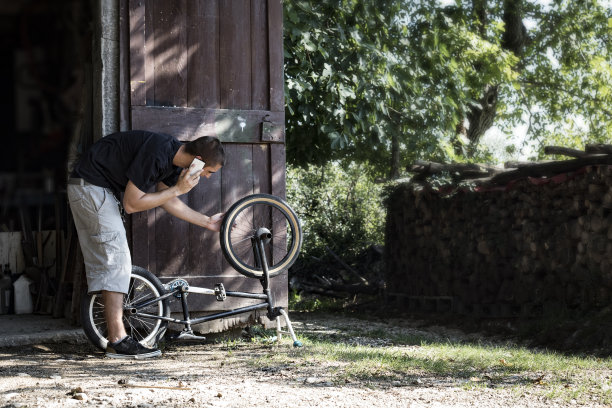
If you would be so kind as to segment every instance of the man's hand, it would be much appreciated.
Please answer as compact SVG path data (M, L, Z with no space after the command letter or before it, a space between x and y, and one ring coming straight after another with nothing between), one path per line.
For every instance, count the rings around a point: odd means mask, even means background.
M180 195L187 193L197 185L200 179L200 172L194 176L190 176L189 173L190 168L187 168L182 170L182 171L177 182L176 187L178 190Z
M221 225L223 221L225 213L219 213L209 217L209 222L206 228L212 231L214 231L219 232L221 228Z

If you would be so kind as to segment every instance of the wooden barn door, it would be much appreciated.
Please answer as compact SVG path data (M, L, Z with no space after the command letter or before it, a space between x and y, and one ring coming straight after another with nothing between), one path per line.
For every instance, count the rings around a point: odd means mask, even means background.
M227 210L230 205L245 195L262 192L281 196L285 194L284 104L283 84L282 0L126 0L124 13L129 13L129 67L131 128L163 132L173 135L181 140L191 140L204 135L216 135L224 144L226 152L226 167L209 179L202 179L197 187L188 194L181 197L188 205L209 215ZM262 289L258 281L244 277L230 267L222 257L218 234L191 225L171 216L160 208L132 216L133 263L147 268L166 282L176 277L188 277L189 284L212 288L217 282L232 290L245 291ZM191 301L199 311L223 310L245 304L244 300L219 302L211 297L203 301ZM286 273L274 280L276 295L286 304L287 278Z

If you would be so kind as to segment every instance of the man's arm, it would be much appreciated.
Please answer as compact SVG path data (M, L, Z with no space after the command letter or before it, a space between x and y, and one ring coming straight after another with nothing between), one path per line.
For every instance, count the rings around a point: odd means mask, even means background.
M188 192L199 182L199 175L194 177L190 176L185 168L180 175L177 184L170 188L167 187L163 190L150 193L146 193L139 189L132 181L128 181L124 195L123 204L126 213L131 213L143 211L157 207L162 205L170 200Z
M172 215L183 220L213 231L220 231L221 224L223 219L223 213L219 213L209 217L194 210L188 206L175 196L161 205L162 208ZM159 182L157 188L160 193L164 191L172 189L172 187L169 187L162 182Z

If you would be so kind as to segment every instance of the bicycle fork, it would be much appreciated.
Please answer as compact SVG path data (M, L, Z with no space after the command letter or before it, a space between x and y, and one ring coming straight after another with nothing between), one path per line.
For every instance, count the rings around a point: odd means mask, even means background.
M270 287L270 283L267 259L265 252L265 245L269 243L272 237L271 232L266 228L260 228L253 239L254 254L256 261L262 269L263 275L260 281L262 285L264 294L266 295L268 304L267 311L267 317L272 321L276 321L277 342L281 340L282 334L288 334L292 337L294 347L301 347L302 343L297 338L293 330L291 322L286 311L281 307L275 307L273 295ZM284 318L288 331L282 331L281 326L280 315Z

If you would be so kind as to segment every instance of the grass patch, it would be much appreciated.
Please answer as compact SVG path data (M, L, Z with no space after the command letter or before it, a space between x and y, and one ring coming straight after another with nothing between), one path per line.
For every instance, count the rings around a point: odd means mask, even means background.
M346 303L346 299L340 299L327 297L309 296L301 294L295 291L291 291L289 294L288 304L289 310L297 312L325 312L338 311L342 310Z
M430 338L416 334L394 334L379 328L360 330L302 330L299 334L305 348L295 349L290 347L290 340L272 348L271 352L252 361L252 365L268 370L276 368L297 372L307 377L311 375L328 378L335 383L361 383L367 386L377 386L392 382L397 386L418 386L425 384L458 387L474 390L485 388L499 388L510 389L518 393L531 392L553 400L565 403L575 401L582 404L612 404L612 359L586 356L571 356L545 350L535 350L517 346L454 342ZM264 336L272 336L274 332L268 330Z

